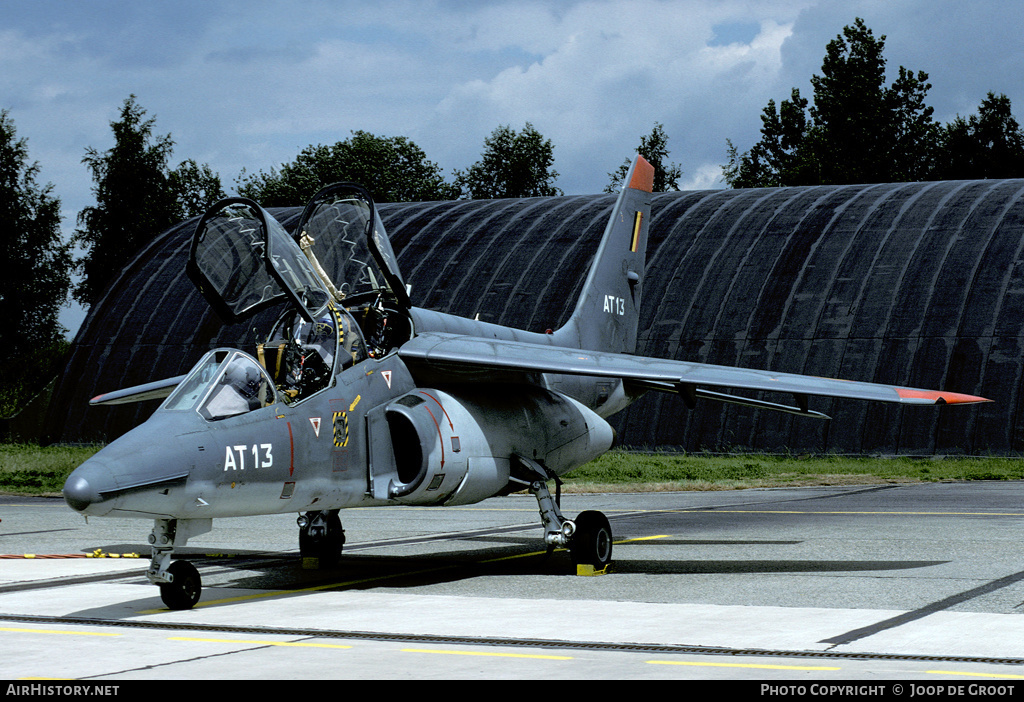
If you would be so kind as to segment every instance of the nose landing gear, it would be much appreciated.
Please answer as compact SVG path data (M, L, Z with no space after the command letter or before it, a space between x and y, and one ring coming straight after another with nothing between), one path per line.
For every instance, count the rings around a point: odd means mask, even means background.
M193 519L187 520L157 519L148 540L151 545L151 562L146 575L150 582L159 586L162 601L169 609L176 610L190 609L199 602L202 587L200 575L194 565L187 561L180 560L172 562L171 558L174 548L183 546L189 538L208 532L212 527L212 519Z

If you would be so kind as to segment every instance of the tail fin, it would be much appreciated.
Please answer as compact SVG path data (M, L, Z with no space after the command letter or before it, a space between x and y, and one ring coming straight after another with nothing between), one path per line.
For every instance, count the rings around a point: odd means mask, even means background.
M574 312L564 326L555 332L555 344L592 350L635 353L645 263L654 167L638 154L627 174L622 191L615 205Z

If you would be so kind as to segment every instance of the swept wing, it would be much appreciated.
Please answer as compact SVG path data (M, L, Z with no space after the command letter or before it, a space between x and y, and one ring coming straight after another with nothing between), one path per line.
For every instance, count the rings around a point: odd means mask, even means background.
M411 366L422 365L458 375L460 370L563 374L623 379L646 389L678 393L690 404L700 397L825 418L822 414L807 409L807 396L821 396L916 405L954 404L988 402L983 398L959 393L918 389L801 375L568 348L496 339L483 339L454 334L429 332L421 334L403 345L398 354ZM733 396L716 391L723 388L786 393L795 396L798 408Z

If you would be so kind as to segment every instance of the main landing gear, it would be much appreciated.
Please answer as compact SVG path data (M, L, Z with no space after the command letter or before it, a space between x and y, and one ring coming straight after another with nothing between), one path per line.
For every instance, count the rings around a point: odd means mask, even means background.
M546 485L547 475L542 466L533 461L519 457L520 461L528 466L539 478L530 483L529 490L538 500L541 519L545 529L545 539L549 552L558 547L568 548L573 561L577 566L588 566L595 572L603 572L611 562L612 554L612 531L607 517L599 511L585 511L579 514L576 520L568 520L561 514L558 499L552 497Z
M193 519L189 520L157 519L148 540L151 545L151 562L146 575L151 582L159 586L162 601L171 610L184 610L192 608L199 601L201 593L201 580L198 570L190 562L182 560L171 561L174 548L184 546L189 538L208 532L212 527L212 519Z
M319 569L335 566L339 560L345 541L345 534L338 514L339 510L313 511L300 515L297 520L299 528L299 545L303 568L308 569Z

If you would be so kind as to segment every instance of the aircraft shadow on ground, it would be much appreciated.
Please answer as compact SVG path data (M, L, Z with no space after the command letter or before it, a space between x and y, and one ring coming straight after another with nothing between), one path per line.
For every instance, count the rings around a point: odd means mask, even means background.
M304 569L299 554L225 549L211 555L208 549L183 548L178 555L195 563L204 577L204 600L218 601L217 589L248 590L260 600L300 596L314 597L316 592L333 591L408 590L482 578L532 576L563 578L577 573L567 551L558 549L548 555L536 538L503 536L465 538L459 542L490 543L490 547L449 550L407 555L346 552L336 565L320 569ZM821 574L897 571L941 565L948 561L873 560L713 559L613 559L609 575L721 575L815 573ZM163 608L156 586L151 597L76 612L67 616L113 619L130 619ZM795 543L788 541L743 541L673 540L676 544L721 545L749 544L764 545ZM227 607L243 605L252 598L235 599L230 594L221 602L206 606ZM667 541L633 542L648 548ZM112 545L104 550L114 552L121 547Z

